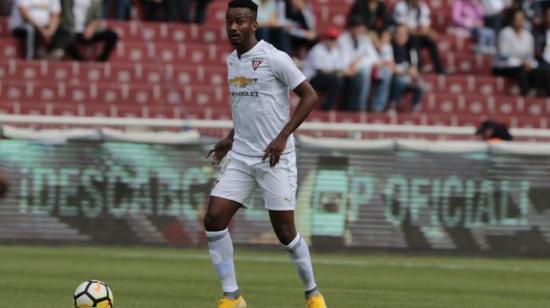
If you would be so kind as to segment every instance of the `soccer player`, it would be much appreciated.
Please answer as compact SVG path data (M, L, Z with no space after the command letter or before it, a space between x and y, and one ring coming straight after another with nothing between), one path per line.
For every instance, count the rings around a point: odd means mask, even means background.
M317 287L307 244L296 231L294 220L295 199L297 180L296 158L292 134L312 110L318 98L315 91L288 55L264 41L257 41L255 33L258 27L256 20L257 6L252 0L234 0L229 2L226 14L226 26L229 39L236 50L227 57L229 89L231 94L234 128L226 138L219 141L207 156L213 155L213 163L218 164L227 155L216 185L211 193L204 221L211 259L221 282L224 295L218 302L218 308L242 308L247 306L239 291L233 261L233 245L228 229L229 222L257 187L261 189L274 231L295 265L305 289L306 308L325 308L326 304ZM289 90L293 90L300 98L299 106L289 120L290 109Z

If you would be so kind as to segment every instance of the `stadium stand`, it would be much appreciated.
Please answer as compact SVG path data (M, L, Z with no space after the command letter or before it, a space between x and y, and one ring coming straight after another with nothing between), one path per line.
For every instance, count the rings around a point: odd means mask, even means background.
M15 39L10 36L6 18L0 19L0 112L7 114L99 116L116 117L227 119L231 118L226 87L224 59L231 49L225 38L225 1L214 1L208 8L208 21L202 26L174 23L148 23L137 20L128 21L104 21L120 35L121 40L108 63L99 63L63 61L21 61L19 48ZM314 121L407 125L476 126L484 119L491 118L505 122L513 128L549 129L550 99L518 96L518 88L507 80L491 76L491 56L474 54L469 39L449 34L451 0L429 0L434 27L439 32L438 46L450 75L429 74L424 77L428 90L418 113L375 114L356 114L334 111L326 113L316 111L309 118ZM351 0L316 0L313 7L321 30L332 25L344 26ZM424 137L433 139L435 135L409 134L405 131L390 136L411 138ZM364 138L384 137L389 134L363 133ZM531 137L529 141L537 141L538 137ZM453 137L435 136L448 139ZM391 5L396 1L386 1Z

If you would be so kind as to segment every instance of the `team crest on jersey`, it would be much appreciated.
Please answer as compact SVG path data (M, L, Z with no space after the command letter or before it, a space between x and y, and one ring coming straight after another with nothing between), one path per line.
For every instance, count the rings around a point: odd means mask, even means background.
M263 62L263 58L253 58L252 61L252 66L254 71L256 71Z

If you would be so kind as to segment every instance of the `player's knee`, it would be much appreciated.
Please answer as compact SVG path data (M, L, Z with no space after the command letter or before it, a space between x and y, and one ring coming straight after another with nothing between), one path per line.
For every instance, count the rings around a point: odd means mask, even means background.
M205 216L203 221L205 229L205 230L210 231L219 231L223 230L228 227L225 225L224 221L220 216L210 212L207 212Z
M277 228L276 228L275 232L281 244L286 245L287 245L293 241L297 234L295 230L292 226L288 225L284 225Z

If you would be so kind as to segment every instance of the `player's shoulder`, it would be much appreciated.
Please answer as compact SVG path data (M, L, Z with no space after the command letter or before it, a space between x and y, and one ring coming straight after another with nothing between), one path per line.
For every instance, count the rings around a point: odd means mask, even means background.
M231 60L233 60L238 59L237 55L237 51L235 50L234 50L226 56L226 62L229 64Z
M270 64L272 70L285 70L291 67L295 67L296 65L291 57L287 53L283 51L278 49L271 44L267 43L268 44L265 48L266 55L269 60Z
M278 58L276 59L283 58L289 58L287 54L283 51L278 49L274 46L268 42L262 41L262 47L261 49L263 53L267 56L271 58Z

